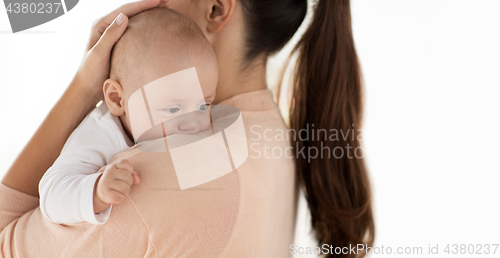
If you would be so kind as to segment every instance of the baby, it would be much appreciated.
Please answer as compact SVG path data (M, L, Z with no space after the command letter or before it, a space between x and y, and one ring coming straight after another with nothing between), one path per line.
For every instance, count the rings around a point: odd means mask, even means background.
M210 129L210 104L215 98L218 70L216 57L209 43L197 25L186 17L174 11L164 8L156 8L141 13L131 18L127 30L115 46L111 58L110 78L104 83L103 89L105 101L87 116L69 138L60 155L53 165L45 174L39 183L40 201L40 208L44 216L51 221L61 224L72 224L82 222L102 224L107 221L113 205L122 202L129 192L133 184L139 183L139 176L129 161L123 160L109 164L115 155L128 149L136 143L163 137L174 134L194 134ZM105 166L104 172L99 169Z

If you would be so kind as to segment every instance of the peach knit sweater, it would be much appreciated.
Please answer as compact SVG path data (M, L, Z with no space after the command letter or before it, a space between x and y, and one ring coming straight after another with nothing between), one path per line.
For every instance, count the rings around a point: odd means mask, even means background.
M297 195L297 189L293 160L285 155L272 157L270 150L280 148L283 152L291 142L278 136L281 130L286 133L286 127L270 90L262 90L237 95L219 104L236 106L241 110L248 141L249 157L237 170L210 182L181 191L168 153L144 152L134 147L114 158L127 158L133 163L141 178L140 184L133 186L128 198L119 205L115 205L107 222L101 226L84 222L70 225L58 225L44 218L38 206L39 199L0 184L0 230L0 256L5 257L258 257L291 257L289 246L293 242ZM266 158L264 146L269 147Z

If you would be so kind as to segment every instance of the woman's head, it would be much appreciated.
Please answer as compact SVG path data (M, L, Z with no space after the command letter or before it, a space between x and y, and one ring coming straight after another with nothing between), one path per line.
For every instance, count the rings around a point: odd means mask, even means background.
M242 64L247 64L251 62L256 58L262 56L266 57L280 50L293 36L305 18L307 10L307 0L247 0L243 1L237 0L187 0L185 1L174 1L171 8L185 14L196 22L217 51L221 52L229 52L236 53ZM232 48L228 49L223 49L217 47L227 45L232 42Z
M297 155L295 160L299 181L304 189L312 217L312 225L320 244L329 244L337 246L346 246L360 244L372 245L374 237L374 223L371 205L371 193L369 180L363 157L350 158L346 155L330 158L326 152L340 148L344 150L362 147L359 135L362 119L362 95L361 72L355 47L352 32L349 0L315 0L314 5L314 13L309 27L296 45L293 52L299 52L292 86L293 94L290 110L290 127L299 133L312 127L329 130L334 129L343 133L351 132L355 136L337 141L299 140L293 144L299 150L303 148L315 148L324 152L319 158ZM219 84L217 94L222 99L232 94L245 92L252 88L245 81L265 85L266 62L268 55L280 50L292 37L304 19L307 9L307 0L188 0L175 2L171 7L185 14L197 23L214 48L219 62ZM363 256L351 254L344 257Z

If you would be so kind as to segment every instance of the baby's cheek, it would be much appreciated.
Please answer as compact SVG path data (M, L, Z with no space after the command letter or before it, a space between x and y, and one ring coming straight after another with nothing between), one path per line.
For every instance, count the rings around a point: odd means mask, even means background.
M208 130L210 127L210 123L204 123L200 126L200 130L203 131Z
M177 132L176 127L177 129L177 124L175 120L171 119L169 119L162 124L164 124L165 136L168 136L173 134Z
M199 120L200 130L200 131L204 131L207 130L211 127L210 122L210 117L208 116L207 116L203 117L203 118Z

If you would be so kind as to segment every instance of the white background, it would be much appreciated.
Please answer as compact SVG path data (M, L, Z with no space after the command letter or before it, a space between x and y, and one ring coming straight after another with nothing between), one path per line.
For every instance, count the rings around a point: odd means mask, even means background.
M423 247L424 255L397 255L397 257L426 257L428 246L439 244L441 257L446 244L500 244L500 201L499 135L500 87L500 1L416 0L354 0L352 4L353 30L366 84L365 128L364 133L367 161L373 186L374 204L377 231L375 247L392 247L394 253L397 247ZM4 6L0 6L0 132L2 139L0 150L0 177L4 174L68 84L78 67L93 21L126 1L111 1L83 0L65 16L24 32L12 34ZM269 62L269 85L274 88L278 73L291 45ZM301 209L296 245L308 244L306 209ZM496 255L477 255L477 257L499 257L500 247ZM470 257L473 255L453 255L449 257Z

